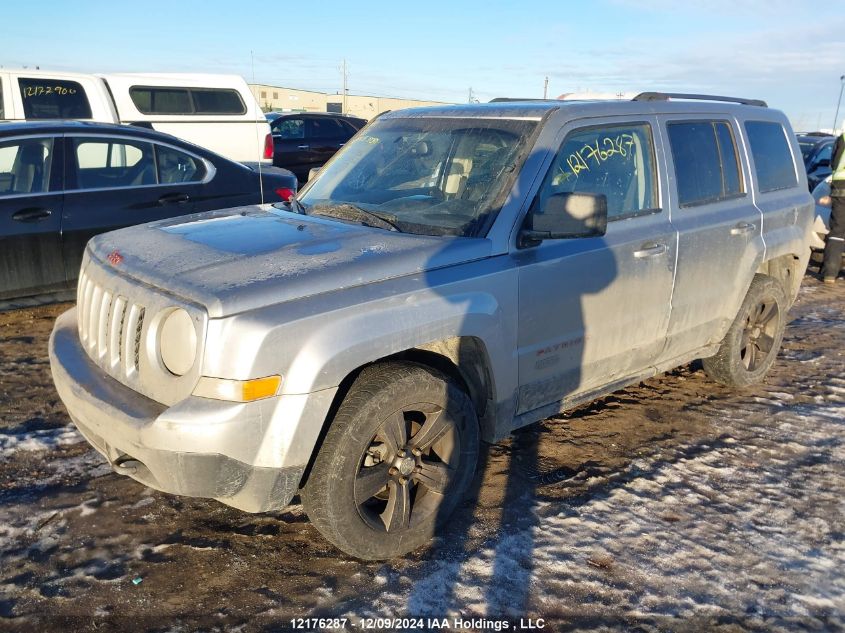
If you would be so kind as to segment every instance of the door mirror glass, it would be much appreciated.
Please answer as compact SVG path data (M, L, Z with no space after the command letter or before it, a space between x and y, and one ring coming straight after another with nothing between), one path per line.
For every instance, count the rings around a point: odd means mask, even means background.
M526 229L522 231L521 236L524 242L543 240L601 236L606 233L607 223L607 197L603 194L581 192L575 193L565 192L551 195L528 216Z

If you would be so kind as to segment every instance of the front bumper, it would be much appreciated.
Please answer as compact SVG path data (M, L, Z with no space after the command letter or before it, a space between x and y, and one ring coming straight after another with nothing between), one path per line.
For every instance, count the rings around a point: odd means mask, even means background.
M71 309L57 319L50 341L49 350L52 374L58 392L77 428L94 447L109 460L116 472L127 475L148 486L165 492L189 496L211 498L248 512L260 512L284 508L295 494L336 390L325 390L313 394L280 396L249 403L232 403L191 396L171 407L160 404L119 383L91 361L79 342L75 309Z

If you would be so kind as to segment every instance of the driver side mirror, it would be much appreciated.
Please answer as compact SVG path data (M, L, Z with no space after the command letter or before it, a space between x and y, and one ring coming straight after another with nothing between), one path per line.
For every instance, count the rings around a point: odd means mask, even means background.
M603 194L579 192L577 193L557 193L549 197L541 208L536 208L529 213L526 224L519 236L520 247L534 246L547 239L562 239L603 236L606 232L607 224L607 197Z

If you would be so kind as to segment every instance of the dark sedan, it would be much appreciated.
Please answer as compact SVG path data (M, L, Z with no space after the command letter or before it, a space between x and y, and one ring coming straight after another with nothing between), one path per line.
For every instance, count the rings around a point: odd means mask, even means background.
M812 193L816 186L831 174L831 160L833 147L835 140L834 136L823 134L798 134L797 137L806 169L809 189Z
M270 123L274 144L274 165L288 169L294 173L301 184L307 182L310 169L321 167L360 129L367 123L364 119L339 114L323 113L298 113L296 114L284 114L273 119Z
M0 123L0 306L10 299L74 289L85 244L94 235L123 227L196 212L250 204L286 200L296 192L296 179L290 172L273 167L251 168L171 136L138 127L69 121Z

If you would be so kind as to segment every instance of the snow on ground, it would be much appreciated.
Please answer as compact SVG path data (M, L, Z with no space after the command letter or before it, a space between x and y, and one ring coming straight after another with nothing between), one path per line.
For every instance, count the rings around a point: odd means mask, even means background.
M35 451L50 450L62 446L66 446L83 442L84 438L72 427L62 427L58 428L42 429L32 431L14 432L8 433L0 431L0 460L11 457L18 451Z
M518 618L526 614L582 624L584 630L600 628L621 611L628 625L680 621L695 628L742 622L744 626L764 630L839 629L845 626L845 547L841 536L845 518L842 479L845 467L845 380L832 376L815 404L792 405L793 396L774 391L740 408L711 404L695 412L714 419L720 434L714 443L678 445L649 459L637 459L610 481L597 479L594 494L583 495L580 503L529 502L531 526L498 534L472 555L428 562L424 569L392 578L393 591L381 591L372 604L351 610L350 615L375 617L411 615L441 617L445 614Z

